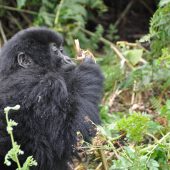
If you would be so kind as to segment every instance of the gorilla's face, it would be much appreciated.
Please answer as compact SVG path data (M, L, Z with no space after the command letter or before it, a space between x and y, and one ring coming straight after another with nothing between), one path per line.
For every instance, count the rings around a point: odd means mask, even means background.
M69 57L64 54L62 45L63 41L61 36L58 34L50 30L43 28L31 28L33 29L28 29L20 32L13 37L6 43L2 49L1 55L1 60L6 60L10 61L11 59L11 62L6 62L8 63L6 64L11 63L11 65L1 66L1 70L3 70L3 67L9 70L13 68L14 69L25 68L25 69L36 66L52 70L57 69L66 64L74 64L74 63ZM2 61L1 63L7 63Z

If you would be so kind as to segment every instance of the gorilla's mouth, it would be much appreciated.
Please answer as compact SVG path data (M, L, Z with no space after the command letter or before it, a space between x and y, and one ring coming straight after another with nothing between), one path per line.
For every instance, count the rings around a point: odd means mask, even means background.
M75 64L72 60L71 58L66 55L63 55L63 64Z

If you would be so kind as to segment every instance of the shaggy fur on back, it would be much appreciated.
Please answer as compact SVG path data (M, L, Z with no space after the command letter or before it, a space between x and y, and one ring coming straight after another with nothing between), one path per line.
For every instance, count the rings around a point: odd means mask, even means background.
M67 162L71 160L77 140L76 135L77 131L81 132L85 140L89 140L94 135L92 123L88 119L97 124L100 123L98 112L98 105L100 102L103 85L103 77L98 65L91 60L86 60L79 65L65 65L63 66L58 57L53 55L50 51L49 47L49 43L54 42L59 46L62 44L62 38L56 33L44 28L31 28L20 32L17 34L3 46L0 55L0 128L0 169L5 170L14 170L16 166L10 167L6 167L3 163L4 157L11 146L10 138L6 131L6 124L3 112L4 107L19 104L21 107L19 111L12 111L9 116L17 122L18 122L18 126L14 128L14 133L15 139L24 152L24 156L21 156L20 161L25 161L26 157L32 155L38 162L38 167L32 167L31 170L68 170ZM23 68L18 65L17 60L17 54L22 51L23 51L32 58L35 64L28 68Z

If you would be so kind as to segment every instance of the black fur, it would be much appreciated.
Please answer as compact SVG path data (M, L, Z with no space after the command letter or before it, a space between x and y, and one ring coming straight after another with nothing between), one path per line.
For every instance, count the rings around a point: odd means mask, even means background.
M11 146L9 136L6 131L6 124L4 119L3 108L6 106L13 106L17 104L21 105L21 109L15 113L11 112L9 116L17 122L18 122L18 126L14 128L14 132L15 140L21 145L21 149L24 150L24 157L20 157L24 161L27 156L32 155L38 161L38 166L30 169L39 170L68 170L67 162L71 160L76 142L76 132L80 131L86 140L89 140L92 135L92 123L88 119L97 124L100 123L98 112L98 107L101 97L103 82L103 77L98 65L94 63L90 60L86 60L80 65L62 63L59 54L53 54L50 50L49 44L55 42L58 48L62 43L62 38L56 33L44 28L30 28L22 31L18 33L3 46L0 55L0 109L0 156L1 162L0 169L14 170L14 167L4 167L3 162L4 156ZM20 52L23 52L33 60L33 65L27 68L24 68L19 65L17 61L17 57Z

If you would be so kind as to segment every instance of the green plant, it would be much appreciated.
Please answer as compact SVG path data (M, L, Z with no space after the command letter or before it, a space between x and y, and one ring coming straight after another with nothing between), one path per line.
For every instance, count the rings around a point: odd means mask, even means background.
M169 15L170 7L170 1L168 0L161 0L159 4L159 8L158 9L155 13L151 21L150 32L150 34L152 41L151 40L152 55L156 57L160 57L162 53L162 49L168 47L169 47L170 39L170 27L169 29L170 22L169 17L170 19L170 13Z
M167 100L165 105L161 107L163 108L160 109L160 115L164 117L166 117L169 122L169 126L170 124L170 100Z
M143 140L143 136L147 130L147 123L149 122L149 118L145 115L143 115L140 113L133 113L127 118L123 118L119 121L117 122L117 126L120 131L125 131L127 133L127 137L131 140L136 141L134 142L139 142Z
M138 151L133 148L129 146L130 147L124 147L121 155L118 160L114 160L112 165L109 170L123 169L126 170L158 170L159 166L159 164L156 160L152 159L149 159L147 162L148 157L145 155L141 155Z
M18 158L19 155L23 155L25 153L20 149L20 145L18 145L16 141L14 139L13 131L13 127L17 126L17 124L14 120L10 119L9 119L8 115L10 111L11 110L15 110L15 111L19 109L20 107L21 106L17 105L13 107L6 107L4 110L5 115L7 124L7 131L10 136L12 145L12 147L8 152L5 157L5 161L4 163L8 166L12 165L11 164L11 160L15 162L16 163L18 168L16 169L19 170L29 170L29 167L33 166L37 166L37 162L34 160L32 156L27 157L27 158L24 164L23 165L22 167Z

